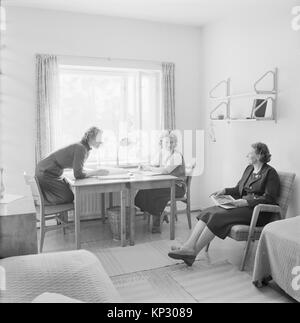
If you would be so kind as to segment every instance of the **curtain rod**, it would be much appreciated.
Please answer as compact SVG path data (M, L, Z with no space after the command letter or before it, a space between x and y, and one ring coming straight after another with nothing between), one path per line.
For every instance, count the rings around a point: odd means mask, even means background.
M89 56L77 55L59 54L45 54L41 53L40 55L51 55L59 57L63 57L78 58L96 59L100 59L110 61L118 60L119 61L124 61L139 62L152 63L156 64L160 64L160 65L165 62L160 61L148 60L138 59L122 58L104 57Z

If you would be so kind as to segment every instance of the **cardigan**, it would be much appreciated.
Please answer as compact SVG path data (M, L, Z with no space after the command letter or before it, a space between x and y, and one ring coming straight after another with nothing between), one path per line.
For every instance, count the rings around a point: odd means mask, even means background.
M259 204L276 204L280 191L280 182L279 177L275 169L268 164L264 164L260 171L256 175L251 177L254 170L254 165L249 165L244 172L242 177L235 187L225 189L225 194L230 195L238 199L242 198L247 200L249 206L252 208Z

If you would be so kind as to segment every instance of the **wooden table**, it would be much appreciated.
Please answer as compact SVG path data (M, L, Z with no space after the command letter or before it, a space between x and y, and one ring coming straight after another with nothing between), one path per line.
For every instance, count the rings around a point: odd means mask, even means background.
M37 241L36 212L32 198L23 198L5 205L5 208L2 204L0 214L0 258L32 254L36 254L38 252Z
M80 226L80 217L90 200L86 198L87 194L92 193L101 196L103 201L103 194L107 193L120 192L121 194L121 244L124 248L126 244L126 193L128 192L129 196L130 214L130 245L134 245L135 241L135 210L134 199L137 191L143 189L166 188L170 188L171 190L170 196L171 204L170 239L174 241L175 237L175 185L177 178L169 175L149 176L135 175L133 177L114 180L107 180L95 178L93 177L75 181L69 180L70 184L73 189L74 195L75 217L75 232L76 248L81 249Z
M126 186L129 192L130 214L130 245L134 245L135 241L135 206L134 201L137 190L147 189L168 188L172 189L171 190L170 195L170 217L171 215L170 224L170 240L174 240L175 238L175 185L177 178L173 176L169 175L162 175L150 176L136 175L127 182Z
M75 236L76 248L79 249L81 248L80 223L80 217L90 200L86 198L89 193L97 194L99 197L106 193L119 192L121 193L121 242L122 246L126 246L126 228L125 223L126 215L125 217L126 207L126 179L114 180L100 180L100 179L91 177L86 179L73 181L69 181L74 193L74 206L75 228Z

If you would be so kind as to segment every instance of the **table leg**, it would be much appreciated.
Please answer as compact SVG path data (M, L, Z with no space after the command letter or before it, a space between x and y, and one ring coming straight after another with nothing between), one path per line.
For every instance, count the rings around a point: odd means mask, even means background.
M126 192L127 191L123 190L121 192L121 215L120 213L121 221L121 243L122 247L125 247L126 245Z
M75 188L74 207L75 226L75 239L76 247L77 249L81 249L81 244L80 227L80 212L81 208L80 201L80 190L77 188Z
M174 240L175 238L175 211L176 207L175 194L175 181L172 181L171 186L171 191L170 202L171 200L170 207L170 218L171 216L170 223L170 240Z
M135 189L130 188L129 190L129 194L130 212L130 244L131 246L135 245L135 217L136 217L134 200L135 198Z
M112 208L113 206L113 193L109 193L109 207Z
M102 193L101 196L101 209L102 221L104 224L106 215L105 200L105 193Z

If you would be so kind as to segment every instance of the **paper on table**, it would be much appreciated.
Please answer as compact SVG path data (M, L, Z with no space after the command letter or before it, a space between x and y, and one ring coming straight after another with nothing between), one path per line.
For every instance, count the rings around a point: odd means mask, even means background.
M96 176L96 178L103 180L111 180L124 179L128 179L132 177L129 173L125 173L127 174L118 174L110 175L100 176Z
M163 175L161 172L147 171L141 171L141 175L148 176L154 176Z
M3 198L1 199L0 200L0 204L7 204L23 198L24 196L9 194L5 194Z

